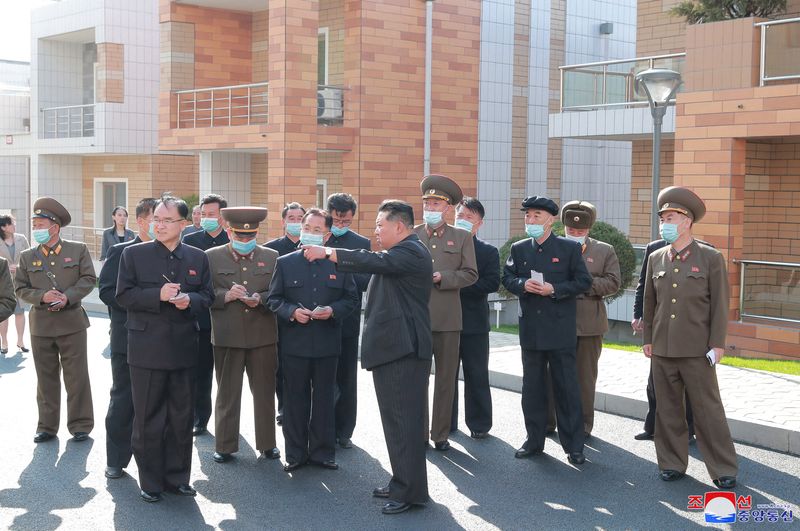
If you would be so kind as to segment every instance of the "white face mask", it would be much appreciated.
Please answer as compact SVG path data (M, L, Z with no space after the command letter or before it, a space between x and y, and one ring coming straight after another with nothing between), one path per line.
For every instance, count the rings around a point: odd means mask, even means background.
M582 245L585 243L586 236L577 236L571 235L565 232L565 236L566 238L579 243Z

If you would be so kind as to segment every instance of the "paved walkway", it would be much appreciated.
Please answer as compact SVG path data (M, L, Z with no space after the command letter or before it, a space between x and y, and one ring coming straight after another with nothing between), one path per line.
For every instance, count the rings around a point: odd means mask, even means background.
M800 456L800 377L720 365L717 372L722 397L734 440ZM650 362L642 353L605 349L600 359L595 406L597 410L644 420L647 410L645 391ZM521 355L517 335L494 332L490 333L490 382L492 386L521 393L522 379ZM87 310L105 314L106 309L95 290L83 301Z
M800 377L721 365L716 369L722 398L733 437L737 441L800 455ZM600 359L595 406L597 410L642 419L648 410L645 391L650 362L640 353L605 348ZM522 367L518 335L491 332L490 337L490 381L492 386L520 392L522 383Z

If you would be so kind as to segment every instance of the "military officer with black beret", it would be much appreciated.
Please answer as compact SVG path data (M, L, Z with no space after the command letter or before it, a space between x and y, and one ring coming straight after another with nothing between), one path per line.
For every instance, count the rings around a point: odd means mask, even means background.
M620 287L621 277L619 262L614 248L610 245L588 236L597 216L596 207L589 202L576 200L566 203L561 209L561 220L564 225L566 238L579 243L585 264L592 277L592 284L590 290L576 296L577 334L576 363L581 395L585 436L589 437L593 429L595 388L598 372L598 363L602 350L603 335L608 331L608 319L604 298L616 294ZM550 402L550 417L555 418L555 404ZM555 425L554 419L551 425Z
M456 182L443 175L428 175L420 184L423 201L423 215L424 223L416 226L414 231L431 253L434 273L432 280L433 288L430 298L430 313L434 355L436 370L434 382L434 392L430 428L430 439L434 441L436 450L445 451L449 449L448 437L450 432L453 402L456 388L456 375L458 370L460 333L463 328L460 289L474 284L478 279L478 274L474 243L471 233L446 223L444 216L463 199L462 190Z
M93 408L87 360L87 331L89 320L81 304L82 299L95 287L96 277L90 254L85 243L61 240L60 231L71 223L71 216L67 209L56 200L48 197L41 197L33 205L32 236L37 245L22 252L15 277L16 293L19 298L32 305L29 317L33 356L37 375L37 396L39 419L34 442L44 442L54 437L58 430L60 419L61 390L60 375L62 370L67 396L67 426L76 441L86 440L94 425Z
M718 386L715 367L724 354L729 310L729 289L725 259L719 251L694 239L691 227L705 215L706 207L702 200L689 188L673 186L662 190L658 197L661 237L670 244L655 251L649 257L644 296L643 318L644 354L651 359L654 384L658 406L656 410L655 445L661 480L671 481L683 478L688 464L688 432L683 399L685 390L694 406L694 422L698 445L711 478L717 487L728 490L736 487L737 460Z
M256 448L265 459L278 459L281 453L276 446L274 397L277 360L277 327L275 314L266 306L269 287L275 268L279 252L257 245L256 238L259 225L267 217L267 209L256 207L221 208L220 214L228 226L229 244L207 249L215 296L211 308L212 338L217 385L215 408L215 445L214 460L221 463L228 461L239 448L239 434L243 372L247 372L253 397L256 440Z
M518 459L543 453L547 418L546 368L549 364L554 386L558 431L562 447L573 465L585 462L583 421L575 357L577 339L576 316L576 296L588 292L593 282L581 255L580 244L552 234L552 225L559 212L557 204L549 198L533 195L523 200L521 210L525 212L526 234L530 237L514 243L504 269L502 281L507 290L519 297L520 311L519 323L523 365L522 407L526 425L527 439L515 455Z

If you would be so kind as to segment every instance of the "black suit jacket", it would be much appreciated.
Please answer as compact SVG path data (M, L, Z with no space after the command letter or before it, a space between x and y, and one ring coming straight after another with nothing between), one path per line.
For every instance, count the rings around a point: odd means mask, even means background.
M109 308L111 323L110 348L112 353L127 353L127 330L125 326L127 318L127 311L116 302L116 288L121 256L123 251L127 246L142 242L137 235L133 240L114 245L108 251L98 279L99 294L100 298Z
M488 302L488 295L497 291L500 285L499 252L497 248L484 241L473 236L478 274L478 279L475 283L460 290L460 296L462 311L462 335L489 333L490 328Z
M528 350L555 350L575 348L577 341L576 314L576 295L587 292L591 288L592 278L585 265L581 252L581 245L576 242L552 234L540 245L532 237L514 243L504 268L503 283L507 290L519 297L520 309L519 323L521 348ZM553 296L543 296L525 292L524 283L531 278L531 269L543 273L544 281L553 285L555 292Z
M348 317L343 325L343 337L356 337L360 334L361 314L361 294L366 290L370 280L370 274L357 273L353 275L359 294L358 304L352 314ZM349 231L340 237L331 236L325 244L325 246L340 249L356 250L363 249L369 251L371 250L371 241L368 239L352 231Z
M635 293L635 297L633 315L634 319L638 319L642 318L643 312L643 298L647 269L647 265L649 257L654 251L667 245L666 241L662 239L658 240L654 240L647 244Z
M278 318L279 334L282 355L309 358L340 356L341 350L342 326L358 303L359 293L352 275L347 273L337 271L333 264L327 260L320 260L313 262L306 260L301 250L278 258L275 272L271 280L267 304ZM326 320L312 320L304 325L292 320L292 314L301 305L311 311L317 306L330 306L333 310L333 317Z
M280 257L296 251L300 242L295 243L285 235L284 236L271 240L264 244L265 247L272 249L278 252Z
M432 359L432 340L429 302L432 285L432 259L428 250L416 235L412 234L386 252L373 252L362 250L337 250L337 270L373 274L367 290L364 331L361 343L361 366L368 370L412 354L420 359Z
M116 291L116 302L128 312L126 327L128 331L128 365L149 369L172 370L187 368L196 365L198 356L198 316L207 312L214 298L208 259L204 252L188 245L180 244L171 252L157 240L128 246L122 252ZM185 310L178 310L172 303L160 301L160 289L166 282L162 274L181 285L181 292L190 295L190 306Z
M182 243L204 251L219 246L226 245L230 241L226 231L222 230L216 237L212 237L206 230L201 230L183 236ZM201 330L211 330L211 322L210 311L206 311L198 314L198 323Z

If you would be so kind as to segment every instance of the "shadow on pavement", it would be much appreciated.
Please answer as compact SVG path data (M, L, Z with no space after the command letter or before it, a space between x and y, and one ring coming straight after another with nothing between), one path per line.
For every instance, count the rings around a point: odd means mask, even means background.
M63 519L53 511L84 507L97 493L95 489L82 487L78 484L88 476L87 459L94 442L92 439L82 442L68 441L64 452L59 459L59 443L58 438L35 446L32 460L19 476L17 488L0 491L0 506L23 509L27 511L15 517L10 529L32 529L49 531L58 528Z
M0 357L0 377L4 374L12 374L18 372L24 368L21 364L28 358L25 358L22 352L18 352L14 355L9 357L4 356Z

